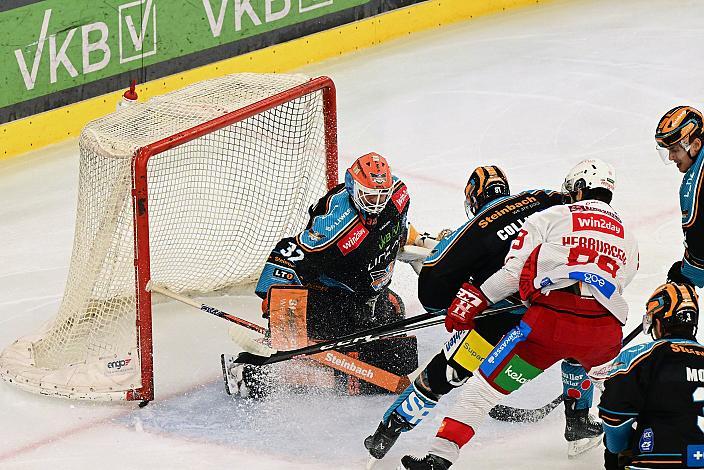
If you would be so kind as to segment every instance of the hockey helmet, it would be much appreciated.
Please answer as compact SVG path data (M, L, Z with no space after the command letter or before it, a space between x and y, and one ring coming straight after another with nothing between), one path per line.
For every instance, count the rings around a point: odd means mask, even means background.
M568 193L573 199L580 189L588 189L603 188L613 193L615 186L615 170L611 165L599 159L588 159L580 162L568 172L562 187L562 193Z
M488 202L499 197L510 195L509 183L505 174L498 166L490 165L492 166L480 166L475 169L470 176L465 188L465 210L468 217L475 214Z
M667 164L672 163L669 159L669 148L678 144L689 154L691 144L695 138L701 138L704 125L703 120L702 113L690 106L677 106L666 113L660 120L656 129L655 138L658 152L662 160Z
M655 317L660 320L663 329L666 333L670 327L678 326L692 327L694 332L698 322L698 297L694 287L688 284L678 284L673 282L669 282L657 287L648 300L646 306L646 312L643 317L643 331L647 334L652 334Z
M359 157L345 173L345 186L356 207L361 211L367 214L378 214L384 209L393 189L393 179L386 159L377 153L372 152Z

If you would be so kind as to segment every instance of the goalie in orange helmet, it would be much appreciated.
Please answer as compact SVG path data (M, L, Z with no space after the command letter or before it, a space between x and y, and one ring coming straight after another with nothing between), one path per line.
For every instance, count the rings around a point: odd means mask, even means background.
M283 238L273 249L264 267L255 291L264 301L264 315L269 318L272 342L276 343L282 292L288 296L284 304L289 304L292 290L299 292L295 302L298 306L305 297L306 311L298 311L295 318L286 318L282 324L286 325L296 322L301 346L309 340L326 340L372 327L400 320L404 315L403 304L399 296L389 289L397 255L407 241L406 219L410 200L405 184L393 175L385 158L377 153L368 153L355 160L346 172L344 182L334 187L309 210L310 218L305 230L294 236ZM355 350L357 360L399 375L406 375L417 368L417 350L415 337L402 337L370 343ZM262 367L231 365L227 356L222 360L229 392L263 396L276 379L261 376ZM380 392L377 386L362 382L352 393ZM287 325L287 340L294 336ZM291 343L282 345L290 350Z

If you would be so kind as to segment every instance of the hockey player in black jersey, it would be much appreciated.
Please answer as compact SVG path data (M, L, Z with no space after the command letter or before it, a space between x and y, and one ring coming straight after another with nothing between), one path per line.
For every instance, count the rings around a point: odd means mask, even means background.
M271 252L254 292L263 299L263 315L269 318L271 293L281 286L301 286L305 290L307 307L303 318L288 319L304 328L305 339L326 340L401 319L404 315L403 302L389 287L397 254L406 241L406 218L410 200L405 183L392 175L386 160L376 153L369 153L356 160L346 172L345 182L334 187L311 208L309 222L305 230L295 236L282 239ZM400 375L406 375L417 368L417 349L414 336L384 342L385 355L380 353L380 342L370 343L357 351L360 360ZM268 378L264 367L235 365L224 358L223 365L228 393L237 392L260 397L268 391ZM362 385L362 394L367 389Z
M704 152L704 119L700 111L690 106L677 106L666 113L658 123L655 136L658 152L665 163L674 162L683 176L679 192L681 212L681 219L685 248L683 257L672 265L667 276L668 281L691 284L704 288L704 214L699 210L704 204Z
M419 275L418 292L419 299L427 311L438 311L449 307L465 281L481 283L501 267L512 243L526 218L532 214L563 202L563 195L557 192L540 190L525 191L511 196L507 179L502 170L495 166L482 166L474 170L465 189L465 204L467 215L472 218L438 244L424 263ZM520 305L514 311L478 319L473 330L455 332L417 378L386 411L375 433L365 440L365 445L374 459L383 458L402 432L412 430L434 408L440 397L467 381L481 361L503 335L518 323L525 309ZM601 433L601 426L589 419L588 412L592 399L592 387L583 368L577 364L564 363L562 367L568 426L564 435L573 446L568 449L571 456L582 450L575 443L588 438L595 440ZM500 307L510 304L505 302L495 306Z
M624 469L625 463L630 470L704 468L704 347L695 340L699 310L697 294L691 285L669 282L657 288L648 301L643 321L644 332L651 334L656 341L627 348L616 358L606 380L599 407L605 431L605 469L610 470Z

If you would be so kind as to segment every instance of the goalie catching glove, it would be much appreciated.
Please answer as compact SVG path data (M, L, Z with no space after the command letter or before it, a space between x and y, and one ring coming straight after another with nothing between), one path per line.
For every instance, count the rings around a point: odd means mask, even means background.
M486 297L479 288L467 282L465 282L455 296L450 306L447 310L447 315L445 319L445 326L448 332L459 330L470 330L475 328L474 319L476 315L484 311L488 306L488 301Z

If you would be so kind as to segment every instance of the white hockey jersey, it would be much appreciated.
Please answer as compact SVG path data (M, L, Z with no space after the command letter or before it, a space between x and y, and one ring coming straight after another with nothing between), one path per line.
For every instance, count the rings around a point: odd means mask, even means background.
M639 257L636 239L624 226L618 214L606 203L596 200L587 200L568 205L555 206L530 216L524 224L520 233L514 241L505 261L504 267L484 282L480 288L492 303L518 291L520 276L529 257L540 246L532 273L527 271L533 278L533 287L546 295L552 290L562 288L580 282L582 295L591 295L625 325L629 307L622 296L623 289L631 282L639 267Z

